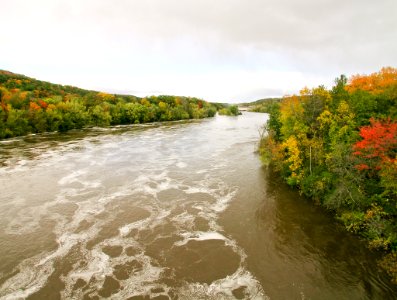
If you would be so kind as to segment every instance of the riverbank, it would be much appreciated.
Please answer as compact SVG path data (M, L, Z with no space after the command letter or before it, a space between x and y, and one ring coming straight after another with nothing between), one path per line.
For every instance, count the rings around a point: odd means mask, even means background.
M86 90L75 87L59 85L0 70L0 139L15 137L34 133L53 132L65 132L69 130L95 126L104 127L117 125L134 124L191 119L198 119L215 116L218 108L225 106L220 104L212 104L201 99L190 97L161 95L142 98L130 95L122 95Z
M395 110L397 98L397 69L385 68L378 72L370 75L354 76L349 81L343 76L337 79L335 85L331 90L327 90L322 86L311 89L303 89L300 94L284 98L279 102L275 102L269 107L270 117L266 128L268 134L261 139L260 152L264 165L271 165L289 185L296 188L303 194L312 199L317 204L325 207L334 213L336 218L345 225L346 230L359 235L368 241L368 247L384 252L384 257L379 263L391 277L393 282L397 283L397 162L396 154L397 148L397 111Z

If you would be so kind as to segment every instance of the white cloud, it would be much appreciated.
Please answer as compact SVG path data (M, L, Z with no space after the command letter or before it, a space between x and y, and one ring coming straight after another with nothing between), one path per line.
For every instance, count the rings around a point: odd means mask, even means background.
M246 101L277 94L296 92L305 85L331 84L333 78L343 73L372 72L397 61L397 19L395 15L397 2L393 0L368 1L290 0L144 0L68 0L2 0L0 15L1 34L0 68L55 82L103 90L132 91L140 95L159 94L174 94L196 96L215 101Z

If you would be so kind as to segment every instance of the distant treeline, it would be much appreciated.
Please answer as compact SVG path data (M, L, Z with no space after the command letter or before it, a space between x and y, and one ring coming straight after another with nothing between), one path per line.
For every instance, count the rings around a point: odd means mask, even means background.
M260 150L264 163L272 165L290 185L299 188L302 193L312 198L317 203L335 212L338 219L345 225L348 230L359 234L368 240L370 247L384 250L387 254L381 263L397 284L397 68L384 68L379 72L369 75L357 75L348 79L343 75L336 80L333 88L329 91L323 86L311 89L304 88L299 95L288 96L279 101L267 102L266 111L270 113L267 129L268 135L262 138Z
M160 121L165 121L213 117L218 109L226 106L220 104L214 105L198 98L171 96L152 96L143 98L127 95L120 95L86 90L70 86L65 86L42 81L5 71L0 71L0 139L24 135L31 133L58 131L62 132L72 129L78 129L88 126L104 126L124 124L133 124Z
M249 108L248 111L255 112L265 113L269 113L271 108L272 107L274 103L280 103L282 99L283 98L264 98L266 99L261 99L253 102L247 103L242 104L242 106L245 106Z

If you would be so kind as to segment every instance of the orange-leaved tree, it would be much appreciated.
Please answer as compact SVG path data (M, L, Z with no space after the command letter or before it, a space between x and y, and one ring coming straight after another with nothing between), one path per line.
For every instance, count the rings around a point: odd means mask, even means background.
M382 164L392 164L396 161L397 149L397 123L392 121L389 119L383 122L372 118L369 126L364 126L360 128L360 135L363 139L355 143L353 147L355 155L364 159L368 163L363 163L356 166L359 170L369 169L378 170L382 169Z
M346 86L346 91L353 92L357 90L361 90L376 94L382 92L386 88L392 85L397 84L397 69L390 67L384 67L378 72L373 73L369 75L353 75Z

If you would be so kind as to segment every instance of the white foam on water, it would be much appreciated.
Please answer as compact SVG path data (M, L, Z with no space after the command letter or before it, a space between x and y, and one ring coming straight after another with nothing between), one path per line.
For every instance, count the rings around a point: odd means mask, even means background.
M99 247L95 247L90 251L86 250L84 254L83 252L84 259L88 261L87 265L83 267L77 268L79 267L74 266L74 270L67 276L74 281L79 278L80 278L88 282L94 277L98 279L104 279L106 275L111 275L113 270L113 269L110 265L110 261L109 256L102 252Z
M174 245L177 246L182 246L193 240L197 241L214 240L219 240L228 241L228 239L224 236L218 232L212 232L214 231L208 232L197 231L195 232L183 232L179 235L183 237L183 240L175 242Z
M179 168L182 169L187 167L188 165L186 163L182 162L179 162L175 165Z
M58 230L63 233L57 239L58 247L55 251L48 253L43 253L36 257L24 260L15 268L20 270L18 274L8 279L0 289L0 296L4 293L12 299L19 298L22 290L24 295L22 298L26 297L37 291L44 286L48 278L54 270L53 264L55 260L66 256L74 246L81 242L86 241L93 237L98 233L101 222L97 222L96 226L91 227L88 231L86 231L76 235L69 230L75 228L79 222L76 218L74 222L60 226Z
M59 185L64 185L69 184L75 182L80 182L78 179L78 177L87 173L87 171L83 170L76 170L78 171L74 171L60 179L58 182Z
M67 198L79 196L90 193L93 190L97 190L101 184L99 180L87 181L78 178L88 172L84 170L78 170L62 178L59 182L61 186L66 186L62 188L52 201L48 201L36 206L29 206L29 203L18 201L14 201L13 204L20 206L17 213L9 217L10 219L4 231L8 234L28 234L40 229L40 221L45 217L53 220L62 227L64 223L62 215L50 211L51 208L61 204L70 204L75 202L69 202ZM80 183L82 188L71 188L67 186L67 184L73 183L76 182ZM97 198L84 201L90 203L90 207L101 208L92 204L95 202L99 202ZM85 204L78 203L79 207Z
M120 228L119 227L119 232L121 236L126 236L135 228L141 228L147 223L146 220L141 220L136 222L128 224L125 225Z
M209 207L209 208L217 213L223 212L228 206L231 200L232 200L236 193L236 191L234 191L222 196L218 196L217 199L216 203L215 203Z
M133 229L152 229L162 224L167 220L177 225L184 240L176 243L179 247L191 240L203 241L216 239L225 241L225 245L232 247L236 253L241 254L241 249L237 247L235 241L229 239L220 233L215 231L203 232L197 231L192 233L191 230L195 217L187 212L184 212L170 218L171 211L178 207L178 202L167 209L156 206L157 201L151 204L142 208L151 211L150 217L120 227L118 236L104 241L94 247L95 252L86 250L85 259L87 263L85 267L75 266L72 272L63 278L67 287L63 293L66 299L72 295L81 295L82 291L73 291L74 283L80 278L91 284L93 289L90 295L96 294L95 290L100 288L106 275L110 276L115 265L125 263L132 259L123 253L118 257L105 260L103 255L93 255L94 252L99 253L101 247L108 245L121 246L125 249L128 245L142 250L132 258L142 264L142 270L131 275L129 279L119 281L123 289L111 297L122 298L129 297L135 295L150 295L153 288L158 287L156 281L160 278L163 271L162 267L153 265L150 258L144 254L144 246L139 244L139 242L127 237ZM137 194L141 193L148 194L152 197L145 200L150 202L156 199L158 192L168 189L171 186L178 188L178 183L173 182L164 172L153 176L149 175L142 175L135 179L133 185L135 189L130 190L131 194ZM223 208L233 196L233 191L229 194L225 192L224 186L220 185L215 188L208 188L209 183L208 179L203 186L189 188L189 192L193 193L198 192L206 193L213 196L217 199L216 203L221 204ZM214 224L218 214L221 210L214 206L206 206L213 213L208 216ZM164 295L171 287L163 287ZM102 257L101 261L95 261L93 257ZM147 183L155 183L151 187ZM142 188L142 186L149 187L149 189ZM242 257L242 261L246 257Z
M237 192L237 187L231 188L226 185L221 180L215 180L207 175L206 178L184 191L188 194L203 193L212 196L215 200L215 202L209 205L205 200L196 202L192 207L200 211L196 214L207 220L210 230L208 231L193 231L187 225L184 230L180 230L179 234L182 238L182 240L174 242L174 246L182 246L193 240L197 241L214 240L223 240L226 246L231 247L234 252L240 257L240 266L243 266L247 256L245 252L237 243L234 239L227 237L223 234L223 229L217 222L220 213L227 209Z
M67 232L63 234L57 239L58 247L56 250L49 255L45 257L36 264L35 267L39 267L43 265L49 261L53 261L56 258L65 256L71 249L74 246L78 243L85 240L87 237L86 233L80 234L75 234Z
M244 299L266 300L271 299L265 295L260 283L256 280L250 272L241 267L235 272L235 273L224 278L215 281L210 284L200 283L187 283L177 290L179 297L183 299L237 299L233 294L233 291L243 287Z
M69 165L66 161L70 158L74 158L80 155L69 151L76 145L76 142L71 143L67 142L60 143L48 141L39 142L32 145L28 143L24 143L20 138L19 141L21 143L16 144L14 149L12 149L12 156L8 159L5 162L6 167L0 167L0 174L12 174L20 171L25 172L29 172L33 169L48 166L59 166L62 161L62 168ZM51 148L55 146L55 149Z
M197 204L196 207L206 212L212 211L218 214L224 211L228 206L237 192L237 188L230 188L224 185L221 181L216 188L210 186L212 182L208 178L202 181L200 186L196 186L188 188L188 189L184 191L188 194L201 193L209 194L216 199L216 202L208 206L208 203L202 204Z
M164 269L153 264L151 258L147 256L142 255L134 257L142 264L142 270L134 273L126 280L121 281L122 288L118 293L113 295L113 299L125 299L134 295L150 295L153 288L163 287L167 290L169 289L164 285L157 284L156 282L160 279Z
M113 237L105 240L96 245L92 250L83 249L83 256L86 264L82 266L78 261L74 266L72 271L68 275L63 277L66 288L62 293L64 299L74 298L78 294L80 299L84 295L82 290L73 290L74 286L78 279L82 279L90 285L89 292L90 295L97 295L98 290L102 287L106 276L112 276L115 266L125 264L131 261L139 263L140 269L130 274L128 279L122 280L118 280L122 287L122 290L112 297L119 298L125 298L138 292L140 294L148 294L152 288L159 286L154 283L161 277L164 268L154 265L151 258L144 254L144 247L137 241L131 238L125 238L126 231L122 229L127 227L124 226L119 229L119 236ZM104 246L121 246L124 250L128 247L132 247L138 250L134 256L129 256L123 252L118 257L110 257L101 251ZM129 224L128 228L139 227L146 223L151 224L145 220L140 221ZM149 219L154 220L165 213L162 212L153 214Z
M171 220L176 226L182 230L192 230L194 226L195 217L185 211L185 212L182 213L175 216L171 218Z
M18 267L21 271L11 278L5 281L2 285L0 289L0 299L8 300L9 299L23 299L36 292L42 288L46 283L48 278L54 270L52 262L44 264L39 268L34 267L45 257L46 253L43 253L37 256L24 260Z
M149 206L143 206L144 209L150 212L150 216L146 218L123 226L119 229L120 237L124 237L128 235L133 229L144 230L148 230L146 229L152 230L158 226L164 223L171 213L171 210L167 209L158 208Z
M158 194L163 191L171 189L179 189L180 185L169 177L168 172L164 172L157 174L145 175L141 175L136 178L131 185L132 194L139 194L143 193L145 195L149 196L153 199L158 200Z
M142 246L137 241L127 237L131 230L136 229L140 230L145 229L151 229L162 223L170 215L170 210L159 208L154 202L156 193L167 188L170 181L165 172L151 176L140 176L134 180L133 184L128 186L124 186L122 192L118 192L118 196L135 195L142 197L142 185L147 187L148 183L160 181L160 184L150 191L151 198L144 197L147 203L142 208L150 212L150 216L146 218L120 227L118 236L101 242L91 251L84 249L84 259L87 263L85 267L81 267L77 262L71 273L63 277L66 287L64 292L65 298L70 298L71 296L83 292L73 291L73 287L76 281L80 278L88 282L94 278L95 287L93 293L100 288L106 275L111 275L115 265L128 262L131 258L124 253L117 258L110 258L101 251L101 247L108 245L122 246L124 249L132 246L137 249L140 249L139 254L133 257L143 266L141 271L136 274L125 283L122 283L124 293L128 290L132 291L151 292L147 282L153 282L157 280L162 272L162 268L157 266L153 266L150 257L144 256ZM105 197L101 199L101 207L115 199L117 193L113 193L110 200ZM86 203L84 212L88 212L92 207L93 203L87 202L79 207L80 212ZM103 258L99 261L95 260L98 252L102 253L99 257ZM94 217L100 211L95 211ZM105 255L108 259L104 259Z
M141 189L137 188L128 192L123 190L101 198L94 197L78 203L78 208L71 222L66 224L64 219L56 231L58 236L57 241L59 245L57 250L43 257L33 265L27 260L19 266L21 272L18 277L12 277L5 286L16 287L10 293L2 288L2 291L6 291L7 297L19 296L26 297L40 289L46 282L53 270L52 266L55 259L66 256L76 244L83 244L95 236L104 223L95 219L95 216L104 211L106 204L124 195L140 193ZM100 250L99 246L106 244L120 245L131 230L153 228L162 223L170 215L171 211L157 207L154 211L153 203L144 209L151 210L151 214L148 218L122 226L119 230L119 237L115 240L107 240L95 247L92 251L85 250L83 257L88 262L85 267L74 267L72 272L63 278L67 287L63 293L67 299L75 292L72 287L79 277L87 282L94 278L95 285L94 290L100 288L106 275L111 275L115 264L126 262L130 257L111 259ZM142 253L134 258L143 265L142 271L135 274L127 281L122 283L123 290L118 293L121 297L134 294L150 294L150 290L157 285L153 283L161 277L162 267L152 265L150 257L144 256ZM150 194L156 196L158 192L167 189L171 186L176 186L163 172L151 177L139 177L136 181L143 185L153 181L154 177L161 182L151 190ZM186 234L184 240L185 244L190 240L202 240L217 239L224 240L229 244L234 244L218 232L195 232ZM190 229L194 216L183 213L172 218L172 221L177 223L184 229ZM89 229L79 234L72 233L82 220L91 220L97 223ZM189 190L209 193L218 197L218 202L223 200L214 190L203 187ZM60 196L58 201L64 201L64 197ZM130 239L127 245L135 244ZM74 173L73 181L78 177ZM64 191L71 191L65 187ZM37 274L41 278L34 278ZM23 294L20 293L23 287ZM216 214L211 215L215 218Z
M115 266L133 261L137 262L143 267L132 273L128 279L119 281L122 289L110 297L117 299L123 299L136 295L165 295L171 290L182 299L200 298L209 299L233 299L232 291L237 288L245 287L247 299L266 299L259 282L244 268L245 254L243 249L237 245L236 241L226 235L217 221L219 216L228 206L235 196L237 189L222 182L222 178L215 178L210 171L222 168L226 165L216 157L210 169L201 169L196 173L202 180L187 183L187 180L170 178L167 167L171 165L181 169L189 166L180 160L182 156L163 143L165 136L170 139L171 135L159 129L154 129L133 139L139 144L140 150L132 147L131 140L135 133L128 132L118 137L106 137L108 145L93 146L90 139L76 143L85 151L70 152L77 146L71 143L52 153L47 152L47 161L41 164L56 165L56 161L71 162L64 167L71 172L57 181L61 190L52 203L41 207L42 213L33 210L28 215L38 214L36 221L46 216L57 222L54 231L59 246L56 250L22 262L17 267L21 272L7 280L0 289L0 296L6 299L25 298L43 287L54 270L55 260L64 258L76 250L80 256L69 273L61 277L66 287L61 293L62 299L80 299L88 291L91 296L95 295L102 286L106 276L112 276ZM240 266L235 273L210 284L186 283L180 289L159 283L165 269L145 252L145 243L139 240L141 230L148 230L154 235L153 240L162 237L161 225L174 224L167 236L181 236L182 240L176 242L174 246L182 246L191 241L221 240L236 253L240 256ZM103 227L113 221L111 211L112 207L117 207L117 200L125 200L127 196L134 206L147 210L150 214L147 218L120 226L117 235L98 242L91 250L86 249L87 242L95 238ZM124 148L120 159L112 152L111 163L132 160L129 164L122 165L117 175L120 180L120 186L110 188L106 185L108 177L96 172L101 172L103 165L110 165L107 152L117 150L120 155L120 148ZM186 194L203 193L211 197L173 199L165 203L159 202L158 193L170 189L183 190ZM57 203L74 203L78 207L70 220L51 212L47 209ZM210 227L208 231L193 231L195 218L199 216L207 220ZM111 257L102 251L104 246L120 246L124 249L118 257ZM78 279L83 279L88 285L87 291L73 289ZM197 209L198 213L181 212L181 205L184 210L186 205ZM76 233L77 228L82 221L86 221L89 227ZM125 249L132 247L136 250L133 256L128 256ZM142 149L153 148L147 157ZM163 292L153 293L152 289L161 287ZM108 216L97 217L107 210L111 213ZM134 229L138 232L133 238L129 235ZM217 149L217 155L223 153ZM35 225L31 221L26 224ZM164 147L166 155L162 152Z
M29 214L37 217L28 223L22 217L18 218L20 223L25 227L18 228L18 233L26 233L23 229L27 226L37 225L42 217L46 215L57 222L54 232L56 234L58 246L56 250L49 253L44 253L34 258L30 258L23 261L14 269L19 270L18 274L8 279L0 288L0 295L6 295L7 299L24 298L28 296L42 288L53 271L53 264L56 259L65 257L69 253L72 248L78 244L84 243L96 236L101 228L108 220L99 220L95 217L105 210L105 205L126 194L124 187L112 194L98 199L98 197L89 198L82 202L77 203L78 208L70 222L67 222L65 217L55 213L49 213L47 208L66 200L62 194L57 196L57 202L48 202L41 206L32 208L27 208L27 211L22 211L22 214ZM78 234L73 231L75 231L83 220L90 220L95 224L88 229ZM12 234L13 224L11 223L7 233ZM93 265L100 266L97 260ZM101 258L103 262L106 255Z

